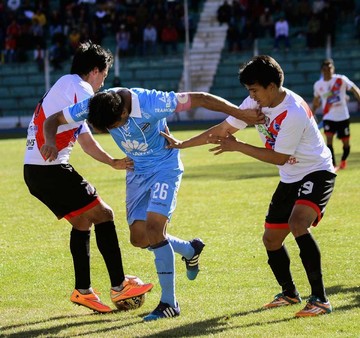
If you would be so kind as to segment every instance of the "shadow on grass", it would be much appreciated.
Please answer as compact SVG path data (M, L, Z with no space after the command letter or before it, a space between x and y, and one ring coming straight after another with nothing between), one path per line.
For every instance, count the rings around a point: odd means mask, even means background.
M77 334L77 336L87 335L116 330L140 323L135 316L132 323L128 318L124 324L123 318L113 316L120 311L115 311L110 314L100 314L96 313L84 315L51 317L47 319L31 322L22 323L1 327L0 326L1 332L0 337L22 338L37 337L57 336L64 330L74 327L79 328L83 327L83 333ZM98 324L102 324L107 323L108 327L105 329L96 330L86 329L86 326L90 326ZM29 327L43 324L48 323L46 328L29 328ZM20 332L10 333L5 333L4 330L10 330L19 329L21 329ZM65 319L69 319L66 323L56 324L55 322L59 320L61 321ZM88 321L89 317L96 317L97 319ZM26 331L20 328L27 328ZM76 321L72 321L75 317ZM86 319L86 321L80 319Z
M147 313L142 313L130 318L126 318L125 322L123 317L114 317L114 314L107 314L103 315L97 314L92 314L96 319L88 321L80 320L85 318L89 319L89 315L67 316L60 316L32 322L21 323L3 327L0 328L5 337L22 337L53 336L61 333L61 331L66 330L72 327L82 328L83 333L78 333L77 336L81 336L98 335L102 333L110 332L142 323L142 318ZM245 328L258 327L265 325L270 325L288 322L298 320L294 317L283 318L272 320L262 321L255 319L249 323L237 325L229 325L229 321L234 318L254 315L268 310L260 308L252 310L234 313L230 315L225 315L200 321L194 321L190 324L176 327L149 335L146 335L147 338L170 337L193 337L206 335L213 335L230 330ZM342 285L338 285L327 288L328 295L345 294L349 294L349 299L348 304L334 308L335 312L348 311L360 307L360 287L347 287ZM28 327L46 323L50 323L47 328L31 329ZM107 327L98 329L90 328L85 327L90 326L107 323ZM3 331L25 328L29 328L20 332L7 334ZM51 323L60 320L68 319L70 320L63 324ZM76 317L76 321L70 321ZM176 325L176 318L173 323ZM144 325L149 325L145 322Z
M345 294L354 294L348 297L352 297L350 301L350 298L348 304L334 308L334 311L347 311L351 310L355 308L360 308L360 287L346 287L342 285L341 285L336 286L328 287L327 286L326 291L328 295Z

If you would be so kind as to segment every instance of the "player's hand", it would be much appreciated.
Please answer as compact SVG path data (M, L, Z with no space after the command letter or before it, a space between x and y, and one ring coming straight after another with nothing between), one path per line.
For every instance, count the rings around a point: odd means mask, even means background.
M182 141L176 139L170 132L168 127L166 125L165 130L165 132L160 131L160 134L167 140L168 144L166 147L167 149L178 148L176 149L181 149Z
M213 148L209 149L209 151L214 153L214 155L218 155L224 152L231 151L237 151L237 146L240 141L235 138L232 134L228 132L227 136L224 137L211 134L208 135L207 139L207 143L217 144L217 146Z
M260 110L262 109L247 109L242 111L246 113L244 113L241 119L242 120L249 125L262 124L266 123L265 122L265 114Z
M122 159L113 159L112 162L111 166L115 169L120 170L126 170L133 171L134 169L134 167L133 160L127 157L126 157Z
M45 160L49 160L49 162L55 161L58 155L58 150L55 145L49 145L45 144L41 147L40 152L45 159Z

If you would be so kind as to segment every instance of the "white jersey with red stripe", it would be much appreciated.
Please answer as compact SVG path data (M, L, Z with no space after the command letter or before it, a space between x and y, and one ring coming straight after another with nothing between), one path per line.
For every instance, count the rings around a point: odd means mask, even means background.
M279 153L290 155L289 160L283 165L278 166L281 179L283 183L291 183L299 181L308 174L315 171L326 170L334 173L331 154L323 139L313 115L307 103L297 94L285 88L286 96L282 102L274 108L264 107L260 108L265 115L266 124L260 125L256 125L258 132L267 149L272 149ZM258 109L259 107L257 102L249 97L247 97L240 106L241 109ZM244 129L247 125L242 121L231 116L227 118L227 122L237 129Z
M85 121L72 123L59 126L56 136L56 145L59 152L56 160L51 162L45 161L40 152L40 148L44 144L43 123L46 118L55 113L60 111L66 107L73 104L88 98L94 94L92 86L87 82L81 79L80 75L74 74L69 74L61 77L52 87L39 103L36 108L33 116L28 128L26 148L24 164L49 165L65 164L69 162L69 158L74 144L79 134L90 132L90 129Z
M337 74L333 74L331 79L327 81L321 79L315 82L314 87L314 97L320 97L322 105L323 113L323 120L338 121L342 121L350 118L350 116L347 104L347 97L346 92L350 90L355 84L346 77L347 76Z

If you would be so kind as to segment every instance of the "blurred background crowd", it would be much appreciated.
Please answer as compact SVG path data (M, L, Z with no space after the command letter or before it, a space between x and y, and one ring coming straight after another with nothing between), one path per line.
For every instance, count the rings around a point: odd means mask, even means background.
M1 63L24 62L34 59L38 64L40 70L43 66L44 54L48 50L50 63L56 69L61 69L62 62L70 58L80 42L90 39L94 42L101 44L104 38L112 36L115 40L117 53L121 56L165 55L178 52L178 42L183 42L185 33L184 22L184 1L168 0L64 0L57 1L44 0L0 0L0 33ZM335 45L335 28L344 20L349 19L354 20L355 33L360 37L360 16L356 14L357 9L353 0L239 0L229 1L225 0L218 8L217 15L219 25L228 24L227 43L229 52L237 52L251 47L255 38L266 37L274 39L274 49L279 48L279 43L284 43L286 49L291 49L291 39L299 35L306 36L306 48L315 48L324 45L326 36L330 35ZM202 0L188 0L190 41L196 29L196 16L200 13ZM295 26L300 29L292 30Z

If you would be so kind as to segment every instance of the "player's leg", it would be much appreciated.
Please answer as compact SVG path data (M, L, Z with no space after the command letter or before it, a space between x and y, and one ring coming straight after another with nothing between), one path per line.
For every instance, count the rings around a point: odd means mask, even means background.
M338 122L338 138L341 139L343 146L343 151L340 164L338 169L345 169L347 165L346 161L350 153L350 119L346 119L348 120Z
M333 161L334 168L336 165L336 160L334 152L333 143L333 139L336 132L335 126L333 121L325 120L323 120L324 124L324 131L326 139L326 142L327 146L331 152Z
M200 238L195 238L190 241L186 241L182 239L176 237L169 234L167 234L167 238L173 248L174 252L182 255L182 259L185 263L186 266L187 276L189 280L195 280L200 270L199 267L199 259L203 249L205 245Z
M280 182L276 190L273 195L265 221L265 229L263 237L263 242L267 251L268 259L268 263L278 283L283 291L275 296L274 300L264 305L265 308L270 308L295 304L301 302L301 299L294 283L290 269L290 258L284 243L285 238L290 232L288 221L296 195L298 186L293 184L285 184Z
M85 211L94 208L98 208L100 201L94 188L76 172L74 168L70 165L38 166L24 165L24 177L31 193L49 207L58 218L58 219L65 218L73 225L70 236L70 249L73 260L75 276L75 289L70 298L74 303L88 307L99 312L108 312L112 310L109 307L103 304L91 288L90 271L90 231L92 223L87 217L83 215Z
M300 250L300 256L311 287L311 296L305 308L296 314L296 316L313 316L331 312L331 306L327 298L322 276L321 259L320 250L315 240L309 230L311 225L316 225L321 219L334 187L335 179L335 175L326 171L320 171L308 175L302 180L298 197L289 220L289 225Z

